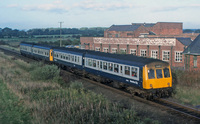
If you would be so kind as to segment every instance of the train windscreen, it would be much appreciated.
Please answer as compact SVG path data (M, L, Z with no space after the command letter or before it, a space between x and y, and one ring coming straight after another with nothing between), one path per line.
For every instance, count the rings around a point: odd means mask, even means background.
M169 78L170 76L169 68L165 68L163 69L148 69L148 78L151 79L155 79L155 74L157 78L158 79L163 78L163 75L165 79L166 78ZM156 71L156 75L155 73ZM163 74L164 72L164 75Z

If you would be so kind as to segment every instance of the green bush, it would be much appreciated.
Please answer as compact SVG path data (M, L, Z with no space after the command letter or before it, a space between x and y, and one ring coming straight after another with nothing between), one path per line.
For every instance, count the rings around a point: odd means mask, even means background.
M40 67L42 66L35 67L31 72L30 71L32 79L35 80L53 80L58 78L60 73L60 69L57 69L59 68L55 65L43 65L45 66Z
M75 89L82 89L83 87L83 86L82 82L74 81L76 82L71 82L70 87L70 88Z

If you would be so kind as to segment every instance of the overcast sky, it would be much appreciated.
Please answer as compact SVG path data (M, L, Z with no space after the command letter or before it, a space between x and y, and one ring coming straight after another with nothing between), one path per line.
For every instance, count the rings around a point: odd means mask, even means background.
M95 27L109 27L114 24L117 25L121 25L135 23L140 23L147 22L145 23L168 22L183 22L183 28L187 28L196 29L200 28L200 18L199 14L200 10L200 0L0 0L0 28L8 27L14 29L19 29L42 28L48 28L52 27L55 28L59 27L59 22L64 22L62 26L65 28Z

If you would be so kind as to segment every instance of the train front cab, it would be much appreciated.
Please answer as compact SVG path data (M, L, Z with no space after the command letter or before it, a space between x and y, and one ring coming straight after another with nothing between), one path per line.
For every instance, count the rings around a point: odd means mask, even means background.
M168 90L171 89L172 85L172 78L171 69L168 63L164 63L158 62L157 63L153 63L145 65L143 68L143 88L146 89L159 89L157 90L162 89L162 90L164 89Z

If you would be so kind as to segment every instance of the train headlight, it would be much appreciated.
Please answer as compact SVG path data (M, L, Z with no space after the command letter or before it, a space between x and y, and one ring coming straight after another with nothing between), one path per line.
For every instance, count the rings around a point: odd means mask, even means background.
M153 88L153 86L154 85L150 84L150 87Z
M168 86L170 86L170 83L168 83Z

